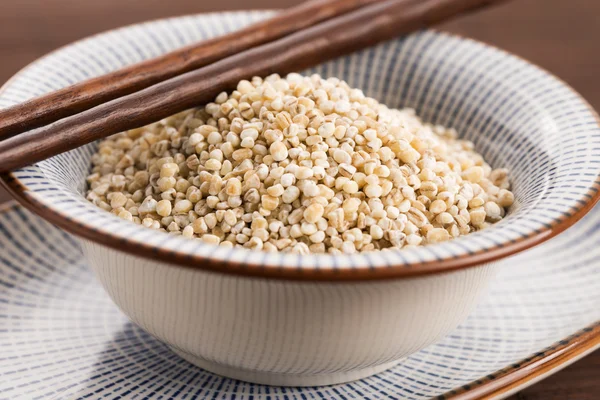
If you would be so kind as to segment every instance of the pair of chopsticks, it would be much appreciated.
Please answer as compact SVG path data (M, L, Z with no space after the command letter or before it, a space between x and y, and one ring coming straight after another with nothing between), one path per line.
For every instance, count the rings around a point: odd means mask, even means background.
M57 91L0 111L0 153L0 172L6 172L31 164L113 134L146 125L181 111L209 102L220 92L233 89L240 80L275 73L283 74L304 69L409 32L433 25L457 15L506 0L313 0L287 10L270 19L229 34L193 45Z

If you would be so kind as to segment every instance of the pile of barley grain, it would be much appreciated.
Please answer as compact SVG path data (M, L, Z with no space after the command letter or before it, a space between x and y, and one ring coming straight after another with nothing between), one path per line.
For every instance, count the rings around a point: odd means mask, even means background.
M440 242L484 228L502 218L513 201L505 169L492 170L468 141L458 140L454 130L423 124L412 110L390 109L336 78L290 74L284 79L277 75L240 82L233 94L221 93L213 102L203 107L178 114L148 126L115 135L101 142L93 159L93 173L88 177L89 189L86 199L124 219L149 227L223 246L300 253L351 253L395 247L399 248Z

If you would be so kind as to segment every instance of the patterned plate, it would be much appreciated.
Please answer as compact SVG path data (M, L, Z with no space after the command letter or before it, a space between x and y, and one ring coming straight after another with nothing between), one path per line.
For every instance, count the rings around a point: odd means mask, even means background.
M501 398L548 375L600 346L600 248L596 245L600 239L600 206L567 232L539 247L505 261L486 299L463 325L442 341L415 354L399 365L379 375L346 384L314 388L284 388L263 386L223 378L195 367L175 355L164 345L127 320L110 300L87 267L76 242L67 234L13 203L0 208L0 399L237 399L241 400L376 399L479 398L485 395Z

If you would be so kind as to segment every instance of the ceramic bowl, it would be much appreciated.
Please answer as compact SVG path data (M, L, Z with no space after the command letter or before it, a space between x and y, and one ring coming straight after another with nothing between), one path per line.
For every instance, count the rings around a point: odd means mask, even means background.
M200 367L226 376L266 384L302 386L331 384L360 378L388 368L449 333L470 313L495 273L495 261L529 248L559 233L583 216L597 200L600 168L600 131L596 114L572 89L542 70L504 52L470 40L426 30L319 66L307 72L339 77L392 107L413 107L426 121L456 128L462 137L469 139L494 167L509 168L516 200L506 219L488 229L449 242L414 249L348 256L269 254L241 249L224 249L150 230L122 220L88 203L83 196L95 143L3 176L4 182L23 205L78 237L86 258L112 299L131 320L171 347L179 355ZM158 21L112 31L73 44L41 59L21 72L2 89L0 106L6 107L44 93L193 42L237 28L268 15L261 11L192 16Z

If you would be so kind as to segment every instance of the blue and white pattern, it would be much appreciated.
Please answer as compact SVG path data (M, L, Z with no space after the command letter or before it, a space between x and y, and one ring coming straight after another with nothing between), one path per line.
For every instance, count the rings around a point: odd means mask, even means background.
M130 322L111 301L86 265L74 238L13 204L0 212L0 399L195 399L237 400L374 399L425 399L441 395L466 384L472 389L478 386L475 381L524 359L600 320L600 247L600 207L562 235L533 250L504 261L488 296L467 321L440 342L414 354L394 368L378 375L351 383L318 388L282 388L257 385L219 377L191 365L179 358L163 344Z
M158 249L185 257L190 254L198 265L203 258L232 261L265 269L311 269L317 266L322 269L369 269L375 275L390 266L416 268L416 264L464 257L502 247L549 230L581 208L597 194L600 171L600 131L596 115L578 95L554 77L516 57L482 44L432 31L424 31L322 65L312 70L326 76L338 76L392 107L413 107L428 121L456 128L464 137L473 141L478 149L494 167L510 168L516 202L509 216L492 228L446 243L414 249L347 256L266 254L239 249L218 249L200 242L149 231L143 227L128 223L95 207L83 198L84 180L94 148L92 144L15 172L13 176L17 183L25 187L28 196L57 213L60 219L74 221L87 229L117 238L134 246ZM31 65L6 85L0 96L0 107L6 107L73 83L168 51L196 41L236 29L268 15L264 12L244 12L193 16L157 21L116 30L81 41L60 50Z

